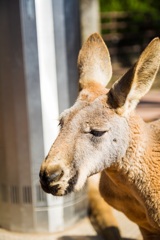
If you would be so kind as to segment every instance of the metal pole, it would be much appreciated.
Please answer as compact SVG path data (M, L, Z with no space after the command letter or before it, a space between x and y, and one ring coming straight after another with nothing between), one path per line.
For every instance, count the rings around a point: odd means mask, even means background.
M65 1L57 0L14 0L0 0L0 32L2 33L0 39L0 131L0 226L14 231L29 232L53 232L61 230L79 219L86 214L86 195L85 191L77 194L72 194L67 197L61 198L56 198L43 192L40 187L38 174L41 163L44 157L47 153L57 134L58 128L57 128L59 112L72 104L76 97L78 88L76 62L77 57L80 44L78 5L78 0Z

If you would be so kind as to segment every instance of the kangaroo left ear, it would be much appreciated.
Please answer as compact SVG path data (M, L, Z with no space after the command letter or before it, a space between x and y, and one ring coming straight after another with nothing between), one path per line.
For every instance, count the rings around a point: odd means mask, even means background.
M148 92L151 87L154 80L158 71L160 63L160 42L159 38L154 38L142 53L139 59L133 67L129 69L129 71L119 80L113 85L108 94L108 100L110 105L117 110L118 113L122 114L126 114L133 110L136 106L140 99L142 97Z
M98 33L93 33L87 40L83 45L78 57L78 66L80 77L79 84L81 89L85 88L88 84L92 83L96 83L100 84L105 87L110 80L112 75L112 69L109 52L103 40Z

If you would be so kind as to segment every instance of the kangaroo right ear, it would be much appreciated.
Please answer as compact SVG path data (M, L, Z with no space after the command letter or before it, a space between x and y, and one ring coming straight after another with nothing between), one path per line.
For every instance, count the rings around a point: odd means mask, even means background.
M98 33L93 33L83 45L78 57L78 66L80 77L80 82L79 80L80 88L81 89L86 88L89 83L99 83L105 87L111 78L112 74L112 70L109 52L104 42Z
M160 62L160 39L158 38L154 38L142 53L140 57L134 66L131 68L129 70L124 76L113 85L108 94L109 100L109 104L120 114L126 114L133 110L136 106L140 99L142 97L148 92L151 87L156 75L159 68Z

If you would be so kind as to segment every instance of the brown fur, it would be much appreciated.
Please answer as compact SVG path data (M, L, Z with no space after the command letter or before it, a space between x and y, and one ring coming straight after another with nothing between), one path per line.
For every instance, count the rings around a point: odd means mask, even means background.
M112 72L109 53L101 37L97 34L92 34L82 48L79 55L78 62L80 77L80 94L75 104L69 109L63 112L60 118L60 123L61 127L60 132L47 157L41 166L40 177L42 187L45 191L53 194L59 196L66 194L71 191L77 191L83 187L88 177L101 171L101 175L99 187L101 196L98 194L98 190L95 183L90 185L89 196L92 222L96 223L97 232L100 232L107 239L120 239L120 235L118 231L107 232L106 228L110 227L116 229L117 224L106 202L115 208L123 212L128 218L137 223L142 233L145 240L160 239L160 128L160 121L146 123L136 114L134 110L140 98L148 92L154 80L160 64L160 42L157 37L151 42L143 52L135 65L119 80L114 84L110 90L105 89L105 85L109 82Z

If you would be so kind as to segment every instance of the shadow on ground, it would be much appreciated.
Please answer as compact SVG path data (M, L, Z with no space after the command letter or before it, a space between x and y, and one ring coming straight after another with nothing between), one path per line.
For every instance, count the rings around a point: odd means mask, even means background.
M64 236L57 239L60 240L103 240L105 239L99 236ZM129 238L123 238L120 240L135 240L137 239ZM109 239L107 240L111 240L113 239Z

